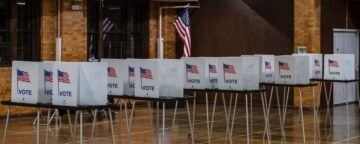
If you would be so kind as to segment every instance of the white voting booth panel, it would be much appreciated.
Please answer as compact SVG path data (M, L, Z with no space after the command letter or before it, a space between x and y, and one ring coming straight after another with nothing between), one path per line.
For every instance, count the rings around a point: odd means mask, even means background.
M324 59L324 77L325 79L340 80L351 80L355 79L355 56L352 54L325 54Z
M45 100L41 102L43 103L52 103L52 96L53 92L52 88L53 80L53 66L54 62L44 62L40 63L39 81L39 95L40 99Z
M107 104L107 63L100 62L100 63L73 62L72 62L59 62L53 64L53 70L55 73L53 76L53 96L52 103L55 105L64 105L68 106L87 105L103 105Z
M184 68L182 60L173 60L169 59L161 60L151 59L149 60L137 60L135 68L136 69L135 74L135 96L144 97L159 98L160 96L179 97L183 97L184 81L183 83L184 77Z
M309 60L309 68L310 78L319 79L323 78L323 71L322 73L323 67L323 58L322 54L293 54L293 56L308 56Z
M274 55L258 55L258 54L254 56L260 57L259 58L259 65L260 71L259 69L260 78L260 82L267 83L273 83L275 78L274 73L275 66L274 65Z
M228 90L254 90L259 89L259 58L254 56L252 57L247 56L245 57L222 57L218 59L220 68L219 67L218 79L219 89Z
M211 57L189 57L185 58L181 58L184 60L185 75L184 82L184 87L188 89L213 89L218 88L218 62L217 58Z
M285 55L281 56L275 56L275 83L280 84L306 84L310 83L309 64L309 60L308 56L300 56Z
M134 96L135 94L135 72L139 70L137 69L135 69L137 63L135 62L139 60L140 59L126 59L125 67L126 65L125 69L127 72L126 76L124 77L128 80L125 81L124 90L124 94L130 96Z
M44 97L39 97L39 71L40 63L38 62L15 61L14 61L12 63L12 82L11 101L13 102L30 103L32 104L46 102L47 100L45 99L41 99Z
M129 76L128 75L128 69L127 60L123 59L101 59L101 62L107 62L108 64L107 72L108 82L107 86L108 88L108 94L111 95L124 95L125 93L125 88L128 87Z

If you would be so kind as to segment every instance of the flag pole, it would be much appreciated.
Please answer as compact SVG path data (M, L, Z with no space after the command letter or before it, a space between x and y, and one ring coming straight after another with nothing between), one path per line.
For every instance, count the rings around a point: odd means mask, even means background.
M188 5L176 6L168 6L160 7L159 10L159 32L158 36L159 34L158 41L158 57L159 59L163 59L164 55L163 56L164 51L163 48L164 38L162 36L162 10L165 9L173 9L190 8L200 8L200 6L198 5L191 6L190 4L186 4Z

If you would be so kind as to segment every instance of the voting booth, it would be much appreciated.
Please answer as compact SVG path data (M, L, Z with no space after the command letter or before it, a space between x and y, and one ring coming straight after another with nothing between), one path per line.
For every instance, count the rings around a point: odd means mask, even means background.
M323 61L322 57L323 58L322 54L292 54L295 56L308 56L309 60L309 70L310 78L316 79L320 79L323 78L323 70L322 72L323 66Z
M40 63L38 62L16 61L13 61L12 64L12 78L11 97L11 101L13 102L28 103L33 104L46 102L47 100L42 97L39 96L39 83L40 75L39 77Z
M161 96L172 97L183 97L184 81L184 69L183 60L167 59L149 59L145 60L137 60L135 68L135 96L141 97L145 97L158 98Z
M339 80L351 80L355 79L355 56L352 54L325 54L324 59L324 79Z
M53 66L53 72L55 73L53 76L53 94L52 103L55 105L75 106L82 105L107 105L107 63L102 62L98 63L76 62L56 62Z
M219 63L217 64L220 66L218 75L218 79L219 89L228 90L254 90L259 89L259 58L255 56L249 57L251 56L248 56L244 57L222 57L218 59Z
M187 58L182 58L184 62L185 73L184 82L184 87L188 89L213 89L218 88L218 59L213 57L185 57Z
M255 55L255 56L259 57L259 68L260 82L263 83L274 83L275 76L274 75L274 68L275 70L274 61L274 55Z
M285 55L281 56L275 56L275 83L280 84L306 84L310 83L309 62L309 57L307 56L300 56Z
M108 82L107 87L108 92L106 92L110 95L124 95L125 93L125 88L129 86L127 84L129 80L128 71L128 67L127 63L125 59L101 59L101 62L107 62L108 64L107 72Z

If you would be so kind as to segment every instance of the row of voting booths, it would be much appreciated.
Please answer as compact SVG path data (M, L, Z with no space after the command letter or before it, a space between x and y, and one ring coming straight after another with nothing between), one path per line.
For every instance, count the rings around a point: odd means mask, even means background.
M290 55L275 56L273 55L246 55L238 57L197 57L183 58L179 60L171 59L160 60L156 59L103 59L99 62L36 62L14 61L12 72L12 95L11 99L13 102L34 103L52 103L58 105L68 105L72 106L81 105L102 105L107 103L107 95L122 95L158 98L162 96L177 97L183 97L183 89L211 89L234 90L254 90L259 89L259 83L296 84L306 84L310 83L310 79L317 79L346 80L355 79L355 59L353 54L294 54Z

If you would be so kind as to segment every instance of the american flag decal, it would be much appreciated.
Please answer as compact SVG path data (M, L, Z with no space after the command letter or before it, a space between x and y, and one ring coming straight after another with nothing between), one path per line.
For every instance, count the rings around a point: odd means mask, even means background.
M216 66L211 64L209 64L209 72L212 73L217 73L216 68Z
M27 83L31 83L28 72L19 70L18 68L17 70L17 81L21 81Z
M48 71L44 69L44 78L45 82L53 82L53 73L50 71Z
M193 65L186 63L186 72L191 73L193 73L198 74L199 72L198 67L195 65Z
M333 60L330 60L329 58L329 66L332 67L339 67L339 65L337 61Z
M283 62L279 62L279 69L282 70L290 70L288 63Z
M70 84L69 74L67 72L63 72L59 70L58 71L58 82Z
M145 69L141 67L140 66L141 78L149 79L153 79L151 70L149 69Z
M134 73L135 69L134 68L129 66L128 69L129 78L130 77L134 77Z
M265 69L272 69L271 63L267 61L265 61Z
M316 67L320 67L320 61L316 59L313 61L315 61L315 65Z
M236 74L235 67L234 65L223 64L224 73Z
M117 77L116 73L116 69L112 67L108 67L108 77Z

